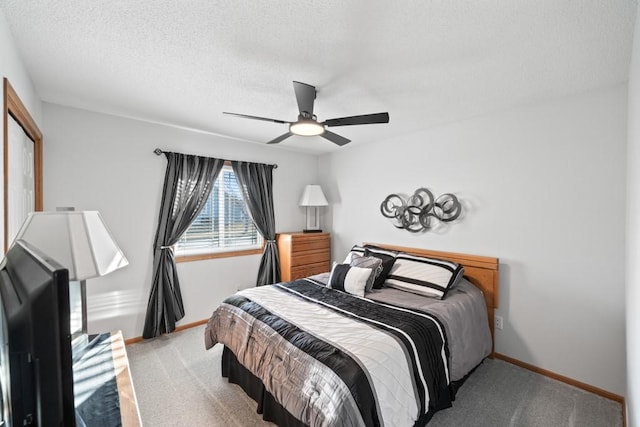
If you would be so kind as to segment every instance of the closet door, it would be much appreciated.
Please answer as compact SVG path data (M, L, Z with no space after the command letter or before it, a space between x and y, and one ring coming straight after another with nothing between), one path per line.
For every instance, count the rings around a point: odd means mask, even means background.
M2 147L2 175L4 183L1 198L3 206L2 212L3 218L1 230L2 253L5 253L15 237L29 212L42 210L42 134L24 105L6 78L4 78L4 143Z
M6 154L8 158L7 181L7 241L11 244L28 214L35 210L34 173L34 143L28 136L14 118L9 115L8 122L8 141Z

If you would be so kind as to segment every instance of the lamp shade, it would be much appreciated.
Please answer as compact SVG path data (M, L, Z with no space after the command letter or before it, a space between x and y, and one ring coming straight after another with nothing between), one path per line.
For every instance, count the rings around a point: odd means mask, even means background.
M69 211L57 212L34 212L30 213L16 236L16 240L20 239L35 247L58 262L69 271L69 280L82 280L105 275L124 266L128 265L128 261L110 234L98 211Z
M328 204L327 200L320 185L306 185L299 203L300 206L327 206Z

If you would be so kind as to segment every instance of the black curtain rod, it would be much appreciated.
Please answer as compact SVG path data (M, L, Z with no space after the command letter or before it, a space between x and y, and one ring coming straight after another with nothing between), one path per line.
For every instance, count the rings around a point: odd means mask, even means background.
M163 154L165 152L157 147L153 152L155 154L159 156ZM277 170L278 166L277 164L272 164L275 170L276 168ZM225 161L227 161L226 158Z

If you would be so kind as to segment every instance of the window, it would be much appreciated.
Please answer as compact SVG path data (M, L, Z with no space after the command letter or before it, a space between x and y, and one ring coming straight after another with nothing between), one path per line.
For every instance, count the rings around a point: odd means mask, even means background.
M177 256L184 257L194 255L262 249L262 239L248 213L242 196L240 187L231 166L225 165L218 176L204 208L181 238L176 245Z

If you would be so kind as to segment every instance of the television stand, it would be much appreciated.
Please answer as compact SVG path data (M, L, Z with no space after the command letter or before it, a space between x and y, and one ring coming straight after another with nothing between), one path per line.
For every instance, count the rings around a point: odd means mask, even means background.
M94 425L107 426L138 427L142 426L140 415L131 377L124 341L120 331L89 336L85 349L78 358L74 357L74 386L76 417L81 418L85 425L90 426Z

